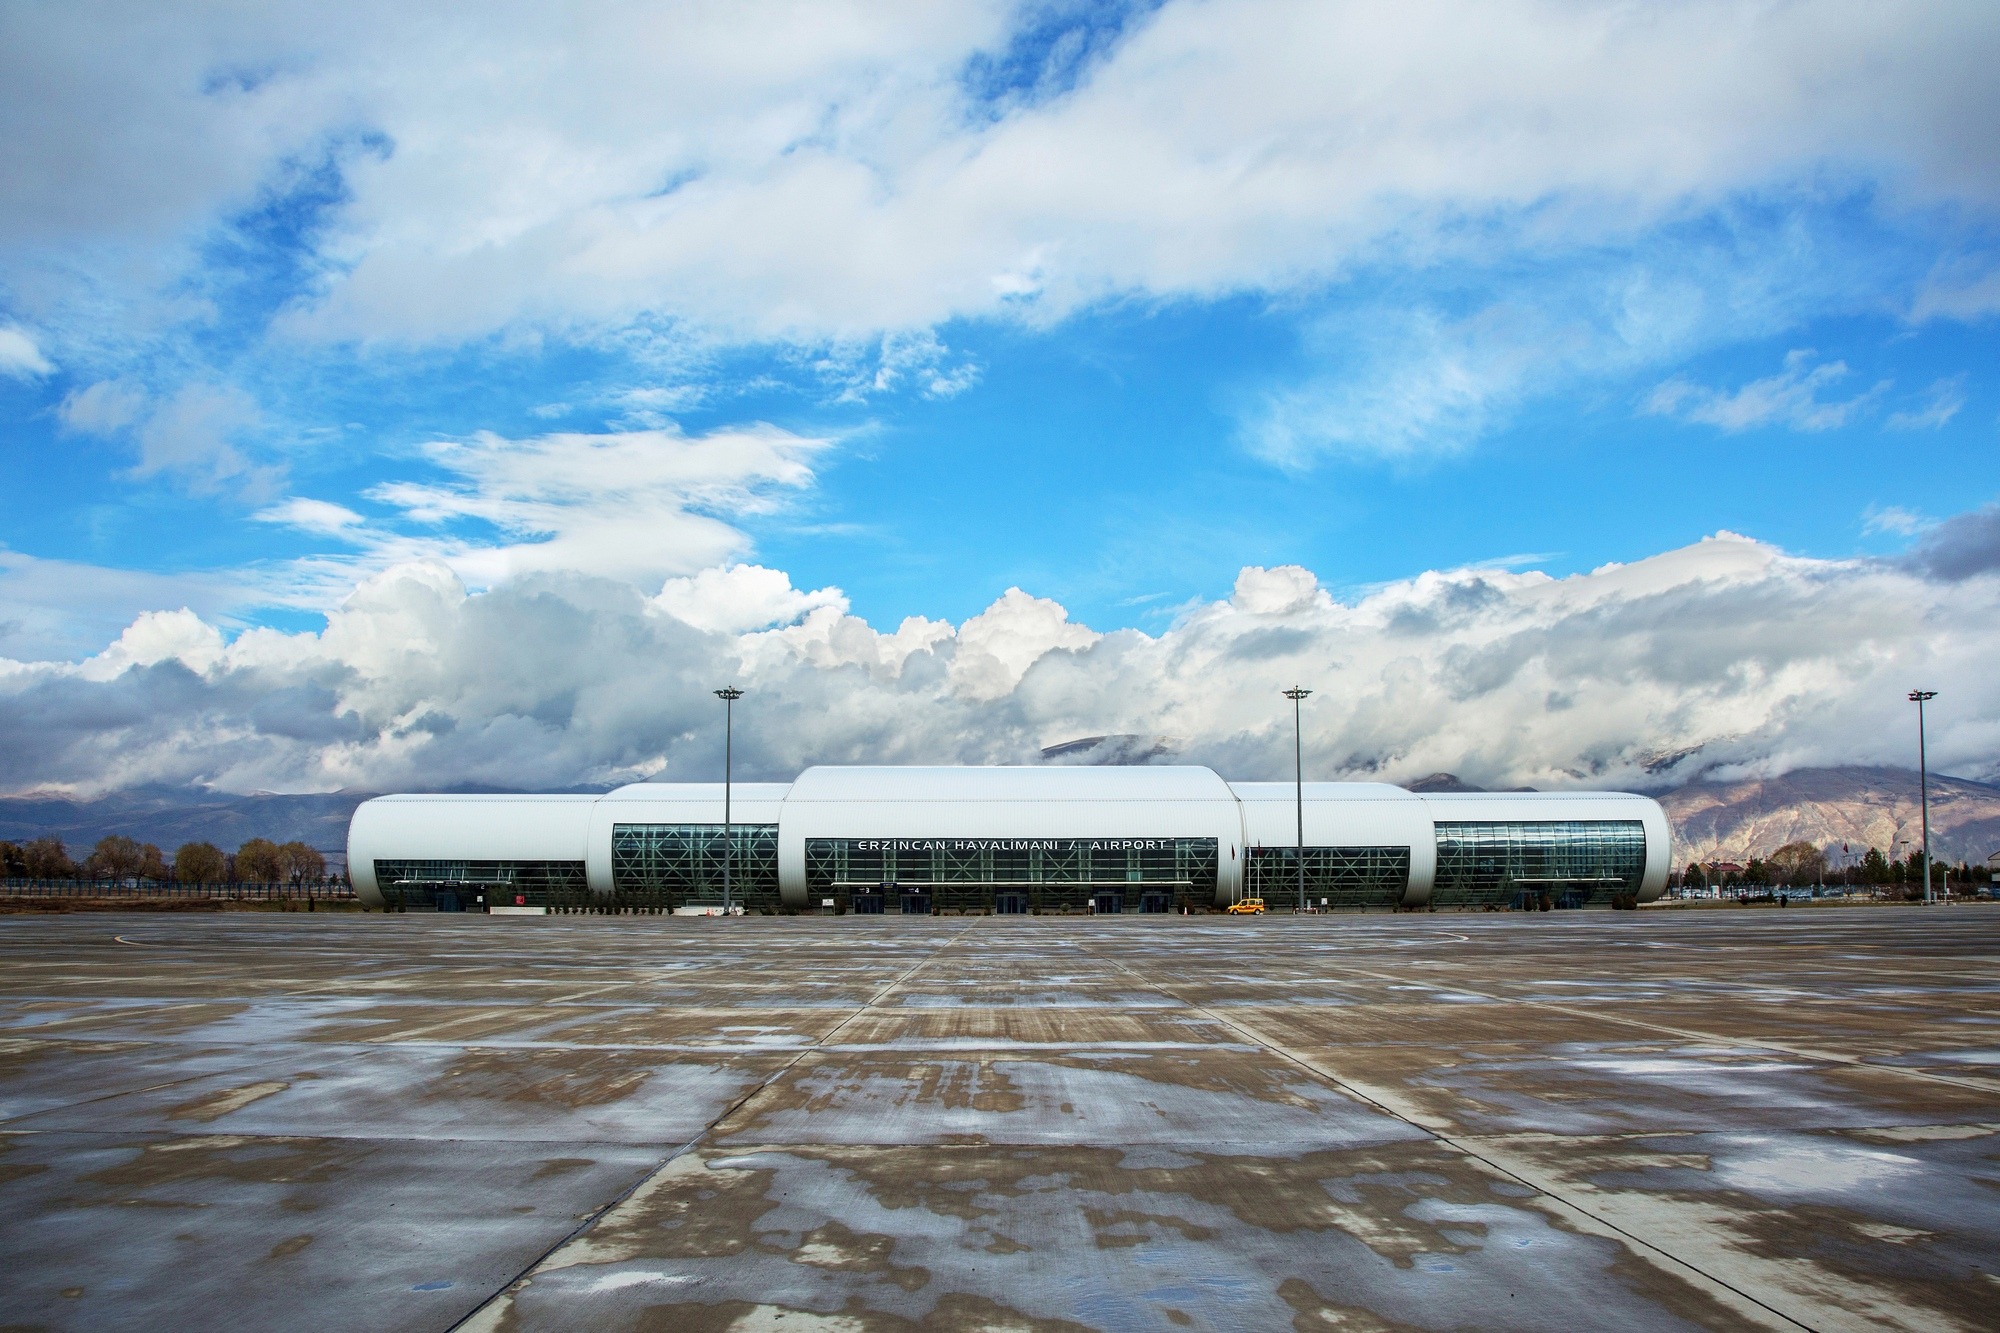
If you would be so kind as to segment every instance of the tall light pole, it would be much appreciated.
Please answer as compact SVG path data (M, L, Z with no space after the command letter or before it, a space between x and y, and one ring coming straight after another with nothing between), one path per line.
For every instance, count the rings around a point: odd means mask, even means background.
M1302 737L1301 705L1303 700L1311 694L1311 690L1296 686L1284 692L1285 697L1293 701L1295 714L1295 784L1297 823L1296 859L1297 865L1298 909L1302 913L1306 907L1305 873L1303 854Z
M1920 754L1920 795L1923 847L1924 900L1927 905L1932 902L1932 877L1928 822L1927 766L1924 707L1927 701L1936 697L1936 691L1924 690L1912 690L1907 697L1918 705Z
M734 686L714 690L715 695L725 702L725 799L723 881L723 908L725 917L729 914L731 905L731 868L733 849L731 794L733 747L733 703L745 693Z

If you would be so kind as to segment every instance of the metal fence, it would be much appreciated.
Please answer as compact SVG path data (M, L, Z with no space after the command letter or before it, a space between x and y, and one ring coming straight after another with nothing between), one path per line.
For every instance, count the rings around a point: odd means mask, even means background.
M127 898L156 900L301 901L350 902L356 895L348 884L236 883L194 884L68 879L0 879L0 898L83 899Z

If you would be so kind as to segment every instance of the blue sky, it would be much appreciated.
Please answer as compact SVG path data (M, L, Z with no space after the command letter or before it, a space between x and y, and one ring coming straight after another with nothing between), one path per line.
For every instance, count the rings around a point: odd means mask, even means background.
M774 636L833 601L882 636L910 617L963 628L1015 587L1097 636L1131 628L1159 642L1243 592L1242 571L1299 565L1332 606L1357 608L1433 576L1571 577L1668 556L1727 530L1823 576L1920 567L1932 548L1975 551L2000 492L2000 176L1991 70L2000 24L1986 7L1938 5L1905 22L1865 6L1418 5L1386 10L1176 2L1157 5L769 6L755 14L607 4L551 16L529 6L427 25L390 7L337 27L306 6L205 12L166 26L143 8L6 14L0 219L0 443L9 487L0 545L0 657L81 671L144 618L186 609L224 648L260 626L315 652L357 588L419 567L447 570L476 600L538 578L604 580L643 598L745 564L781 572L793 594L674 614L706 632ZM1070 631L1022 631L1009 689ZM619 767L586 745L565 778Z

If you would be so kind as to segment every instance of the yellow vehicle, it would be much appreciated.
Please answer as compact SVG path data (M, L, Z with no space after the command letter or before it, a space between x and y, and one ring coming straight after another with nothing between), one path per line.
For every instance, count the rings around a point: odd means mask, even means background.
M1243 898L1233 903L1226 909L1229 914L1265 914L1265 904L1262 898Z

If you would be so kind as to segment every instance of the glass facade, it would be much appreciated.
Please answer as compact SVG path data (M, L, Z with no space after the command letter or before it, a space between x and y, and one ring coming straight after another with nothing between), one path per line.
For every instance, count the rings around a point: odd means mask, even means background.
M903 897L928 896L933 906L945 910L1119 911L1167 910L1189 895L1202 906L1212 902L1219 870L1217 838L1091 839L912 839L808 839L805 846L807 893L813 905L832 896L843 910L874 910L875 902L853 903L882 892L893 912Z
M1634 821L1440 822L1436 825L1437 867L1432 903L1440 907L1528 905L1546 895L1553 905L1574 906L1608 902L1615 894L1637 894L1645 868L1646 842L1643 823Z
M1400 904L1409 885L1410 849L1406 846L1309 847L1304 848L1305 888L1308 904L1335 908L1392 907ZM1275 908L1295 906L1298 898L1298 859L1296 847L1255 847L1246 850L1246 897L1261 897Z
M615 899L618 903L670 909L686 904L721 904L724 867L724 826L719 824L614 824L612 832L612 879ZM730 826L729 870L732 901L753 912L780 906L776 824L734 824Z
M518 899L525 905L548 907L582 907L589 903L584 861L459 861L378 859L374 863L377 882L388 907L406 910L463 910L473 906L482 896L488 905L510 905Z

